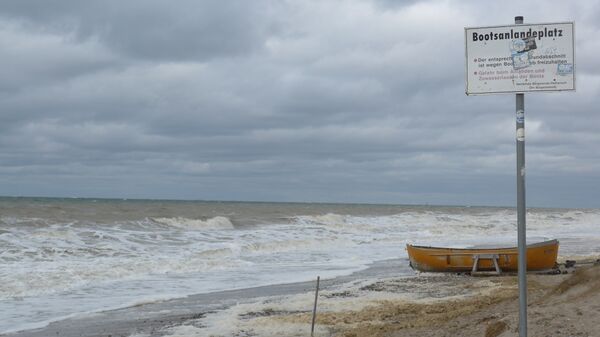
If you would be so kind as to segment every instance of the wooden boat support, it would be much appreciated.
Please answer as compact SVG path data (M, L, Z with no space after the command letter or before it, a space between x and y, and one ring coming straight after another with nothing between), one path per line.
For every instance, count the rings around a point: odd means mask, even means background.
M410 261L411 267L417 270L427 272L468 272L493 271L497 273L504 271L517 271L518 267L518 247L500 248L466 248L468 249L416 246L407 244L407 249ZM527 246L527 271L533 271L548 270L555 267L558 253L559 243L557 239L533 244Z

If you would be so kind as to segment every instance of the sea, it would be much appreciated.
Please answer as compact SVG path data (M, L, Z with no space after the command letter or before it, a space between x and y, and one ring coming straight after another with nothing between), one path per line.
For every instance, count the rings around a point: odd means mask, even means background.
M516 209L504 207L470 207L448 206L192 201L34 198L8 198L0 198L0 333L38 328L62 319L204 293L313 280L318 274L322 278L332 278L363 270L373 263L390 259L407 259L405 244L465 247L487 244L514 246L517 240ZM559 257L600 256L600 209L566 209L532 208L527 211L527 243L557 238L560 242ZM415 273L407 268L397 273Z

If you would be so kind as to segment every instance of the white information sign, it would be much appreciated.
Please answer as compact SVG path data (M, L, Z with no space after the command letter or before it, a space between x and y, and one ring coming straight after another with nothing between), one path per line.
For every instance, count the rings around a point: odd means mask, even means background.
M505 93L521 93L525 92L575 90L574 23L566 23L530 24L469 28L465 28L466 64L466 95Z

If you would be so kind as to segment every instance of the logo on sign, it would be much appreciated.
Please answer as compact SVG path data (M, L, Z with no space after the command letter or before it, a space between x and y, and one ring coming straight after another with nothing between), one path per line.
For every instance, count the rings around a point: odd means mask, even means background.
M558 64L557 69L557 73L558 75L565 76L573 74L573 64Z

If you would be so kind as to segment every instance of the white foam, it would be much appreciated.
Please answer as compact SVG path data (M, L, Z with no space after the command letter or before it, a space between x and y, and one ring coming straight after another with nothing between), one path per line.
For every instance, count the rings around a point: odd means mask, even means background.
M238 304L227 309L210 313L203 318L174 328L168 337L223 336L306 336L310 329L309 317L314 303L314 293L308 292L294 295L257 298L251 302ZM338 286L334 289L320 291L318 313L358 311L380 304L385 301L393 301L411 303L426 303L443 299L457 299L497 292L501 284L486 280L475 280L471 279L467 282L458 282L446 279L439 279L433 283L424 278L416 278L410 277L396 278L372 279L360 280ZM330 336L331 332L328 327L317 325L316 330L318 336ZM379 283L381 287L376 292L364 288ZM304 316L301 323L293 317L299 314Z
M249 303L238 304L227 309L211 313L196 322L190 322L184 325L175 327L170 332L169 337L185 337L208 336L220 337L231 336L259 336L263 337L298 336L306 336L310 329L309 324L278 321L268 317L260 317L261 313L276 312L280 310L305 312L311 308L314 297L309 294L301 294L287 297L273 297L258 299ZM316 326L315 331L315 336L330 336L330 332L326 327ZM259 317L252 317L256 312ZM198 327L190 324L197 323Z
M169 218L153 218L154 221L165 225L184 229L199 230L229 230L234 229L232 222L227 217L219 216L214 217L206 220L194 219L190 219L181 217Z

